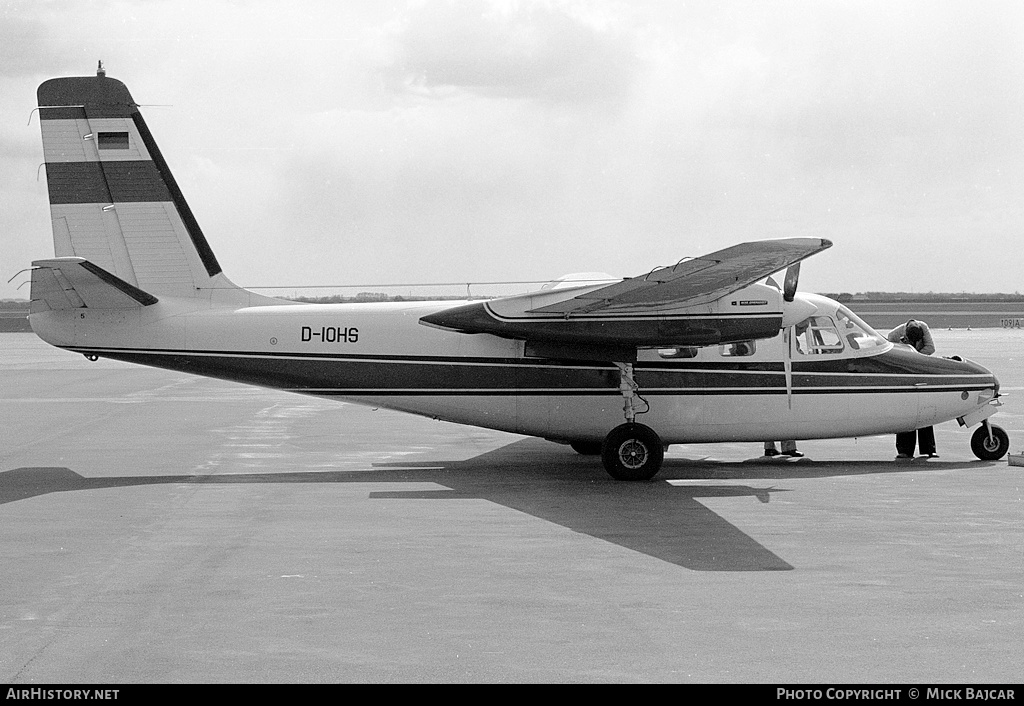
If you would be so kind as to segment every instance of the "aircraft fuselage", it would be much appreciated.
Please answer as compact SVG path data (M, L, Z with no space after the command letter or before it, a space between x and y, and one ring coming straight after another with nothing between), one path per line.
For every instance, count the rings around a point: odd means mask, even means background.
M245 306L235 307L164 298L158 304L129 311L75 309L32 314L32 326L46 341L77 352L261 386L419 414L450 421L563 441L599 441L624 418L618 371L614 364L526 357L524 342L486 334L467 335L422 325L419 318L454 305L450 302ZM739 356L733 346L711 346L687 350L692 357L679 358L675 350L641 350L634 368L640 394L650 407L637 420L657 430L666 444L675 443L849 437L905 431L963 417L976 424L996 410L987 406L998 389L991 372L972 362L929 356L875 339L868 345L847 341L810 355L785 333L756 341ZM839 305L822 297L800 295L815 304L819 314L838 326Z

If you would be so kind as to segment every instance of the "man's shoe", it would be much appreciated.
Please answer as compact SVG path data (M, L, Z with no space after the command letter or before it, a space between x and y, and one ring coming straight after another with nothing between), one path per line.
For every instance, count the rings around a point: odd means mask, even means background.
M909 454L899 453L896 458L899 460L910 459L913 457Z
M801 452L797 450L787 451L781 453L787 456L798 458L806 456Z
M779 453L778 451L774 449L766 449L764 452L764 456L768 457L772 457L780 454Z

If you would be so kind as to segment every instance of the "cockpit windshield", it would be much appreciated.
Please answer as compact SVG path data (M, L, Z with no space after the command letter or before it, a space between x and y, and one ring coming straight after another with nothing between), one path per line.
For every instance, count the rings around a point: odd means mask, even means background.
M840 335L846 342L850 349L862 351L887 344L887 340L846 307L840 304L836 312L836 318L840 331Z

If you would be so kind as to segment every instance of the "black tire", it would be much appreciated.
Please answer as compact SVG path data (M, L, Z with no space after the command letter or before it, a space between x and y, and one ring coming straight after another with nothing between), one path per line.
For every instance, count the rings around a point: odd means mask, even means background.
M580 455L589 456L596 456L602 454L602 442L598 441L574 441L570 443L570 447Z
M649 480L655 476L662 466L664 455L664 446L659 436L651 428L635 423L626 423L615 428L607 435L603 443L601 452L603 464L608 473L616 480L632 481Z
M992 437L991 441L985 425L981 425L972 435L971 444L972 451L979 459L989 461L999 460L1008 452L1010 443L1007 433L999 426L991 425Z

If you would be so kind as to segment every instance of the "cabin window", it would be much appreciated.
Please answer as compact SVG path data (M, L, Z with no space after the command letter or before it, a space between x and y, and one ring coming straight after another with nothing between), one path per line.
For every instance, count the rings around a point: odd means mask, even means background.
M696 357L699 349L698 347L678 347L676 348L659 349L658 354L661 358L672 359L683 359Z
M795 343L798 351L805 355L832 354L841 352L844 348L843 342L831 318L827 317L817 316L806 319L795 326Z
M755 342L752 340L733 343L720 346L720 354L725 357L740 357L753 355L755 351Z
M111 149L129 149L129 132L99 132L97 136L97 141L98 149L102 150Z

